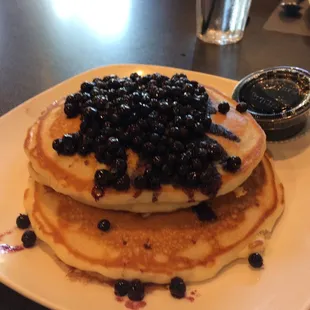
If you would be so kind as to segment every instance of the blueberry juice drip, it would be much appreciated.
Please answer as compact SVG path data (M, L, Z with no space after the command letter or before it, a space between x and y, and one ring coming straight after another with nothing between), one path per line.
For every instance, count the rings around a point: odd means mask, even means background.
M6 254L18 252L25 249L24 248L22 245L12 246L11 246L7 244L0 244L0 254Z
M152 201L156 202L160 193L162 185L167 184L187 189L189 200L192 201L192 191L197 190L214 197L221 185L221 177L216 168L216 163L221 164L229 170L230 166L226 164L227 154L220 144L208 137L206 133L215 134L236 142L241 141L238 137L223 127L212 123L212 115L217 113L204 87L197 82L190 80L183 74L176 74L170 78L157 73L140 77L137 73L132 73L130 77L120 78L114 75L94 79L93 82L85 82L81 84L80 92L67 96L64 107L64 111L68 118L81 117L80 131L72 134L66 134L53 142L53 148L59 155L70 156L76 153L83 157L93 152L98 162L105 164L109 168L97 170L94 176L94 186L92 193L95 200L99 200L104 194L105 189L112 188L118 191L126 191L131 187L135 188L133 196L138 197L141 191L150 190L154 192ZM139 162L143 163L133 176L129 177L127 169L129 148L139 156Z
M210 133L215 134L213 135L221 136L232 141L240 142L240 138L230 131L228 130L224 127L220 125L212 123L210 129Z

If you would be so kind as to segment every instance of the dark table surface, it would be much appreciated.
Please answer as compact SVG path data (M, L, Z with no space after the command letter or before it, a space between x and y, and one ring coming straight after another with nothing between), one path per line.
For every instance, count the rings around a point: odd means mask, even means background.
M98 66L120 63L140 63L164 65L199 71L235 79L239 79L251 72L266 67L278 65L294 65L310 70L310 60L309 56L310 37L285 34L263 30L263 25L279 2L275 0L254 0L250 12L250 21L242 41L237 44L222 47L205 44L195 38L195 0L160 0L84 1L84 7L75 6L75 10L69 7L73 0L0 0L0 116L27 99L76 74ZM45 309L11 290L0 283L0 309Z

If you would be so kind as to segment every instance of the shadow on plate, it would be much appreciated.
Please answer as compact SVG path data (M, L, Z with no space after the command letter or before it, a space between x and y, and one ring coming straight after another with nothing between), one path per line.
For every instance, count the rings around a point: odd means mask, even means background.
M267 145L268 150L270 151L274 160L286 160L295 157L300 154L302 153L309 147L310 143L310 125L308 120L308 125L298 134L294 137L290 139L283 141L273 142L269 142Z

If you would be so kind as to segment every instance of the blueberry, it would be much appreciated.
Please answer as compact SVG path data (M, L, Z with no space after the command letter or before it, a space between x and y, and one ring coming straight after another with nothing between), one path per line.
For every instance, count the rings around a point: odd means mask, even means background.
M208 158L213 161L219 161L221 159L222 155L222 150L220 146L215 143L212 143L208 145L207 150L208 154Z
M152 111L152 108L147 104L141 103L140 108L140 112L141 116L145 116L149 115Z
M189 130L188 129L184 127L180 127L180 138L184 140L188 138L189 134Z
M158 133L152 133L150 136L150 140L151 142L156 144L157 143L160 141L160 137Z
M90 145L85 144L81 144L80 146L79 144L78 150L79 151L77 151L79 155L84 156L85 156L91 153L92 151L91 147L90 146Z
M107 139L108 138L104 135L101 134L97 136L96 137L93 142L93 143L95 147L96 148L101 145L104 145L106 143Z
M130 109L129 105L125 104L121 104L119 108L119 112L121 116L128 116L131 112L131 107Z
M121 83L120 83L119 79L115 78L113 78L109 80L108 83L108 87L112 88L113 89L117 89L121 87Z
M103 149L100 148L96 151L95 156L98 162L108 164L106 165L111 165L114 159L115 159L115 155L110 153L110 152L105 150L105 148Z
M117 93L117 96L122 97L127 94L127 92L126 88L122 87L118 89L116 93Z
M229 103L224 101L224 102L219 103L218 107L218 111L223 114L228 114L226 113L230 110L230 106Z
M182 278L176 277L174 277L171 281L169 287L170 292L173 297L179 299L184 298L185 296L186 290L186 286Z
M130 114L127 120L129 124L130 123L131 124L136 122L138 119L138 114L135 112L134 112Z
M55 151L59 154L62 154L63 152L64 146L63 141L60 137L60 139L55 139L53 142L52 146Z
M110 230L111 226L111 225L110 221L106 219L103 219L99 221L97 225L97 228L101 230L101 231L108 232Z
M129 290L129 286L130 286L129 282L123 279L117 279L114 285L114 293L117 297L118 296L122 297L127 295Z
M96 96L101 94L100 89L97 87L93 87L93 88L90 92L91 97L94 98Z
M92 100L90 99L86 101L83 101L80 106L81 110L83 111L85 108L90 107L95 107L95 106Z
M128 292L128 298L132 301L142 301L144 297L145 293L145 291L144 284L139 280L133 280L130 284Z
M236 109L238 112L243 113L247 111L248 107L247 103L243 102L239 102L236 107Z
M197 172L193 171L191 172L187 175L187 185L190 187L196 187L198 185L199 181L199 174Z
M129 125L127 129L128 133L132 136L138 135L139 134L141 130L138 124L132 124L130 125Z
M134 186L135 188L139 189L143 189L147 187L148 181L146 176L137 176L136 178L135 176L134 182L133 180Z
M172 127L170 128L168 133L170 137L174 138L178 138L180 134L180 130L179 127L175 126L176 127Z
M135 81L140 77L138 73L135 72L130 74L130 79L133 81Z
M114 188L118 191L124 191L129 189L130 185L130 179L128 175L126 174L124 174L124 175L117 179L115 183L114 184Z
M107 146L109 150L116 150L120 147L120 143L118 138L114 137L109 137L108 141L107 142Z
M75 93L73 96L74 101L77 105L81 102L83 101L83 97L82 93L78 92L79 93Z
M63 150L62 154L65 155L74 155L76 153L77 149L77 144L74 138L71 134L65 134L62 139L63 143Z
M156 120L157 119L159 114L158 113L157 111L153 110L148 116L149 119Z
M187 150L191 150L195 149L196 145L194 142L188 142L190 143L186 144L186 148Z
M178 172L180 176L186 176L188 174L189 170L189 166L187 165L181 165L180 167L179 165Z
M122 173L126 172L127 168L127 163L124 159L118 158L117 158L114 163L113 166L115 168L121 173Z
M200 122L196 122L194 125L194 131L197 135L201 136L204 135L205 131L204 127Z
M89 93L85 92L82 94L82 103L80 104L83 104L89 100L91 100L91 97Z
M249 255L248 260L249 264L254 268L261 268L263 265L263 260L262 256L258 253L253 253Z
M161 155L165 155L167 150L165 145L163 143L160 143L156 146L156 150L157 154Z
M239 170L241 165L241 161L240 157L236 156L231 156L230 158L229 156L224 164L224 169L230 172L235 172Z
M171 80L178 80L182 78L188 79L187 78L187 76L183 73L178 73L174 74L171 78Z
M147 142L143 144L143 150L145 154L153 154L156 150L156 148L153 143L149 142Z
M188 93L193 94L195 89L194 88L192 84L190 83L186 83L183 88L183 91Z
M199 86L196 88L198 94L201 94L206 93L205 87L201 85L197 85Z
M173 172L173 168L169 165L167 164L163 164L162 168L161 170L163 174L165 177L170 176L168 177L172 176Z
M148 178L149 184L149 188L153 190L157 190L160 189L161 185L160 184L160 178L159 176L155 174L151 174Z
M202 170L201 169L203 168L203 165L200 159L196 158L193 158L192 161L192 166L193 170L198 172Z
M121 147L116 151L115 155L117 158L121 158L122 159L127 160L127 154L124 148Z
M114 113L110 116L110 120L112 124L116 125L120 123L120 116L118 114Z
M94 138L99 132L100 131L100 127L98 123L97 122L93 122L90 127L86 128L85 132L84 132L86 136Z
M142 129L147 129L149 127L148 123L146 119L141 118L141 120L140 118L137 122L137 125Z
M184 120L185 118L185 125L189 128L193 127L195 123L194 117L190 114L186 114L188 115L185 115Z
M212 123L212 120L210 116L206 116L202 121L203 127L204 125L205 130L208 130L210 127Z
M80 87L82 94L83 92L90 93L94 86L95 86L94 83L90 82L86 82L88 81L84 82L81 85L81 89Z
M111 184L112 180L113 179L111 174L110 171L109 171L105 169L99 169L101 170L97 170L95 174L95 184L102 187L107 186L109 186Z
M201 182L204 184L210 184L208 183L212 182L212 180L214 176L215 172L215 169L213 165L209 165L204 171L202 171L200 178Z
M30 221L28 215L24 214L20 214L17 218L16 220L16 224L18 228L23 229L27 229L30 225Z
M144 142L141 136L136 136L132 138L132 142L133 146L132 146L135 150L139 150L143 143Z
M117 97L116 91L113 89L109 89L107 94L108 98L108 100L112 101L113 100Z
M75 103L74 96L74 94L71 94L67 96L65 100L65 103Z
M164 134L165 130L165 126L161 123L158 122L158 124L157 122L154 128L154 132L155 132L161 135Z
M107 97L102 95L98 95L94 97L92 101L95 107L99 110L103 110L107 108L108 106L108 102L109 102Z
M179 161L181 164L187 164L188 162L191 158L191 153L189 152L184 152L182 153L181 153Z
M141 101L142 97L142 95L138 92L133 92L132 95L132 99L134 103L139 103Z
M176 159L177 161L176 155L172 153L171 152L168 156L167 163L169 166L170 167L175 165L176 163Z
M99 114L97 109L93 107L86 107L83 111L83 119L86 120L92 121L96 119L97 119L97 116L99 119Z
M194 109L191 113L194 118L195 121L202 122L203 117L203 113L201 111Z
M68 118L72 118L76 117L79 113L80 112L79 108L76 104L70 103L65 103L64 108L64 112Z
M174 117L174 123L176 126L180 126L183 125L184 121L183 121L182 117L177 115L177 116Z
M163 158L161 156L157 155L158 156L153 157L152 161L154 166L158 168L162 168L161 167L163 164Z
M176 153L178 153L184 151L184 147L183 143L179 141L175 141L172 146L172 150Z
M202 160L202 161L207 159L208 153L206 149L204 148L199 148L195 150L195 152L198 158Z
M37 237L36 236L35 232L31 230L28 230L24 232L21 239L22 242L24 247L26 248L30 248L34 246L36 242Z

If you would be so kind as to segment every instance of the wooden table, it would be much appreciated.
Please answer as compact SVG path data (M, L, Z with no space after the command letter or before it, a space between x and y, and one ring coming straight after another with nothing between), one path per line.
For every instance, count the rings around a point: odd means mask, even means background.
M310 70L309 48L310 44L310 37L284 34L263 30L263 25L278 3L276 0L254 0L250 12L250 21L242 41L237 44L221 47L205 44L195 38L195 0L124 0L121 5L116 1L97 1L97 6L93 7L92 1L85 1L85 7L74 12L65 4L71 2L67 0L0 0L0 116L27 99L76 74L98 66L120 63L139 63L164 65L199 71L235 79L239 79L251 72L266 67L278 65L294 65ZM0 284L0 309L45 309Z

